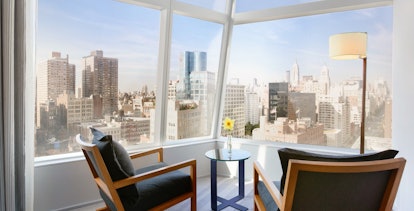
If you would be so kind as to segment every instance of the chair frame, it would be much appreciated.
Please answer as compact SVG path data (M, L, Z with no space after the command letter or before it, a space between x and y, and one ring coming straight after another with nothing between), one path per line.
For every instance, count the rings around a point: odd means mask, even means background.
M274 200L281 211L289 211L292 209L294 196L299 172L302 171L314 172L337 173L348 173L371 172L391 170L392 172L387 184L381 204L380 211L391 211L395 199L406 161L404 158L398 158L394 159L389 159L374 161L348 162L327 162L321 161L289 160L289 164L287 174L283 196L274 184L271 178L262 167L258 161L254 162L254 171L253 175L254 179L254 211L266 211L265 206L258 193L257 186L259 179L260 178L265 185Z
M94 144L84 142L81 138L79 133L76 137L76 142L80 145L88 164L94 178L94 180L99 189L101 190L111 199L118 211L125 211L120 198L117 192L117 189L160 175L170 172L185 168L190 168L190 175L192 183L192 191L176 197L149 210L154 211L164 210L185 200L191 198L191 211L197 211L196 180L196 160L192 159L171 165L147 172L136 175L117 181L113 181L105 164L98 147ZM158 162L163 162L163 148L159 147L154 149L130 155L131 160L153 154L158 154ZM100 178L94 167L92 162L86 152L91 152L96 159L96 163L102 174L102 178ZM97 211L108 211L110 210L108 206L97 209Z

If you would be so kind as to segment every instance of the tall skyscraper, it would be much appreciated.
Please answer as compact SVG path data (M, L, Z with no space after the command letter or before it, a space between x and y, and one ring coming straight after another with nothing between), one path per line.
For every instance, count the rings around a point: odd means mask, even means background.
M321 96L319 102L319 109L318 122L324 125L325 130L335 129L340 131L340 135L333 146L337 146L341 147L344 146L351 136L351 129L350 110L351 108L347 100L341 102L337 97L327 96Z
M308 93L290 92L289 94L288 115L288 119L296 121L298 119L304 118L308 118L310 119L312 124L316 123L317 119L316 112L316 94L314 93Z
M174 101L176 100L177 90L177 84L180 82L177 80L171 80L169 81L168 92L168 100L174 100Z
M222 130L222 135L226 135L230 134L236 137L244 138L245 132L245 92L244 94L245 87L244 85L236 84L226 84L225 102L224 103L223 118L228 117L234 120L234 124L233 131L229 132L229 131Z
M292 68L290 74L291 72L291 78L290 82L292 87L296 87L299 86L300 80L299 66L298 65L296 61L295 64L293 64Z
M287 117L288 107L288 83L284 82L278 82L276 83L269 83L269 99L268 104L269 102L268 111L268 121L273 122L278 117Z
M260 112L260 103L258 94L249 90L250 91L246 91L245 97L246 101L245 103L246 108L245 113L245 118L246 123L249 122L252 124L259 124Z
M362 108L362 81L363 80L358 77L354 77L346 81L343 81L341 85L341 90L342 88L344 98L346 98L349 102L353 112L353 117L354 115L353 121L354 123L359 125L361 124ZM370 114L371 110L371 108L370 103L371 105L370 97L371 93L368 91L366 96L365 113L366 117Z
M200 123L201 121L199 130L201 131L201 134L205 136L210 134L211 130L213 115L214 103L214 99L216 91L215 86L215 73L208 71L193 71L190 76L191 92L191 98L194 100L199 102L201 116Z
M61 52L52 52L51 58L38 64L37 75L37 96L36 94L37 113L36 117L37 121L37 126L40 127L40 104L44 104L50 100L56 101L59 95L65 93L75 93L75 65L69 63L69 56L66 56L66 58L61 58Z
M324 65L321 70L321 74L319 80L319 94L325 95L329 95L330 91L330 78L328 66Z
M286 77L285 81L290 84L291 79L290 70L287 70L286 73Z
M183 90L179 90L183 93L179 93L179 98L182 99L192 99L191 92L191 87L190 76L192 72L197 71L206 71L207 69L207 53L205 52L193 51L194 52L189 51L185 51L181 56L180 61L181 71L183 83L181 89Z
M103 55L103 50L95 50L97 51L92 51L90 55L82 58L82 97L89 97L92 95L97 95L102 97L102 115L108 114L112 114L118 111L118 59L105 57Z
M253 124L259 124L259 119L262 114L261 98L263 94L260 86L257 78L253 78L252 84L245 90L245 100L246 98L245 106L246 110L245 111L245 123L251 122L249 123Z

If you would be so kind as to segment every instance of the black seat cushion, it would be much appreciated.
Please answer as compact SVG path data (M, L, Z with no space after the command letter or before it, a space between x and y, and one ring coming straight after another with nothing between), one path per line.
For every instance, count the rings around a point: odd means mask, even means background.
M191 178L189 175L177 170L169 173L160 175L140 182L135 184L135 186L139 193L139 198L121 198L124 208L127 211L148 210L175 197L188 192L192 190L191 182ZM165 163L157 163L157 164L142 168L135 171L137 175L143 173L167 166ZM100 194L111 210L116 210L115 206L109 198L100 190Z
M283 195L284 188L287 172L289 161L291 159L303 160L316 161L339 162L349 162L368 161L388 159L394 158L397 155L398 151L394 150L386 150L381 152L353 155L328 155L313 153L308 152L289 148L283 148L278 150L278 152L282 169L282 175L280 183L280 191Z
M192 183L190 175L184 173L178 170L164 174L136 183L136 186L140 196L137 204L130 210L147 210L155 206L165 202L175 197L191 191L192 189ZM134 171L138 174L146 172L167 166L167 164L163 163L159 163L154 165L140 169Z

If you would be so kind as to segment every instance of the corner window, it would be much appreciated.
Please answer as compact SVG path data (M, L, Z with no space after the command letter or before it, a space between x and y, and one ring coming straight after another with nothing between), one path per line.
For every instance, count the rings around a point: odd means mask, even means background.
M334 34L348 32L368 32L368 49L366 114L365 135L366 149L378 150L391 148L391 109L392 101L391 82L392 7L379 7L375 8L309 16L234 26L232 45L223 117L230 117L236 121L232 136L249 139L350 148L359 148L361 116L362 82L362 60L333 60L329 58L329 37Z

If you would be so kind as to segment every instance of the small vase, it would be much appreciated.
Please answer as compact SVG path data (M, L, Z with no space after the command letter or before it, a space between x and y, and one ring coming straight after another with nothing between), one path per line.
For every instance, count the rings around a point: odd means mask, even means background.
M232 151L232 139L231 141L232 136L231 135L227 135L227 148L230 154Z

